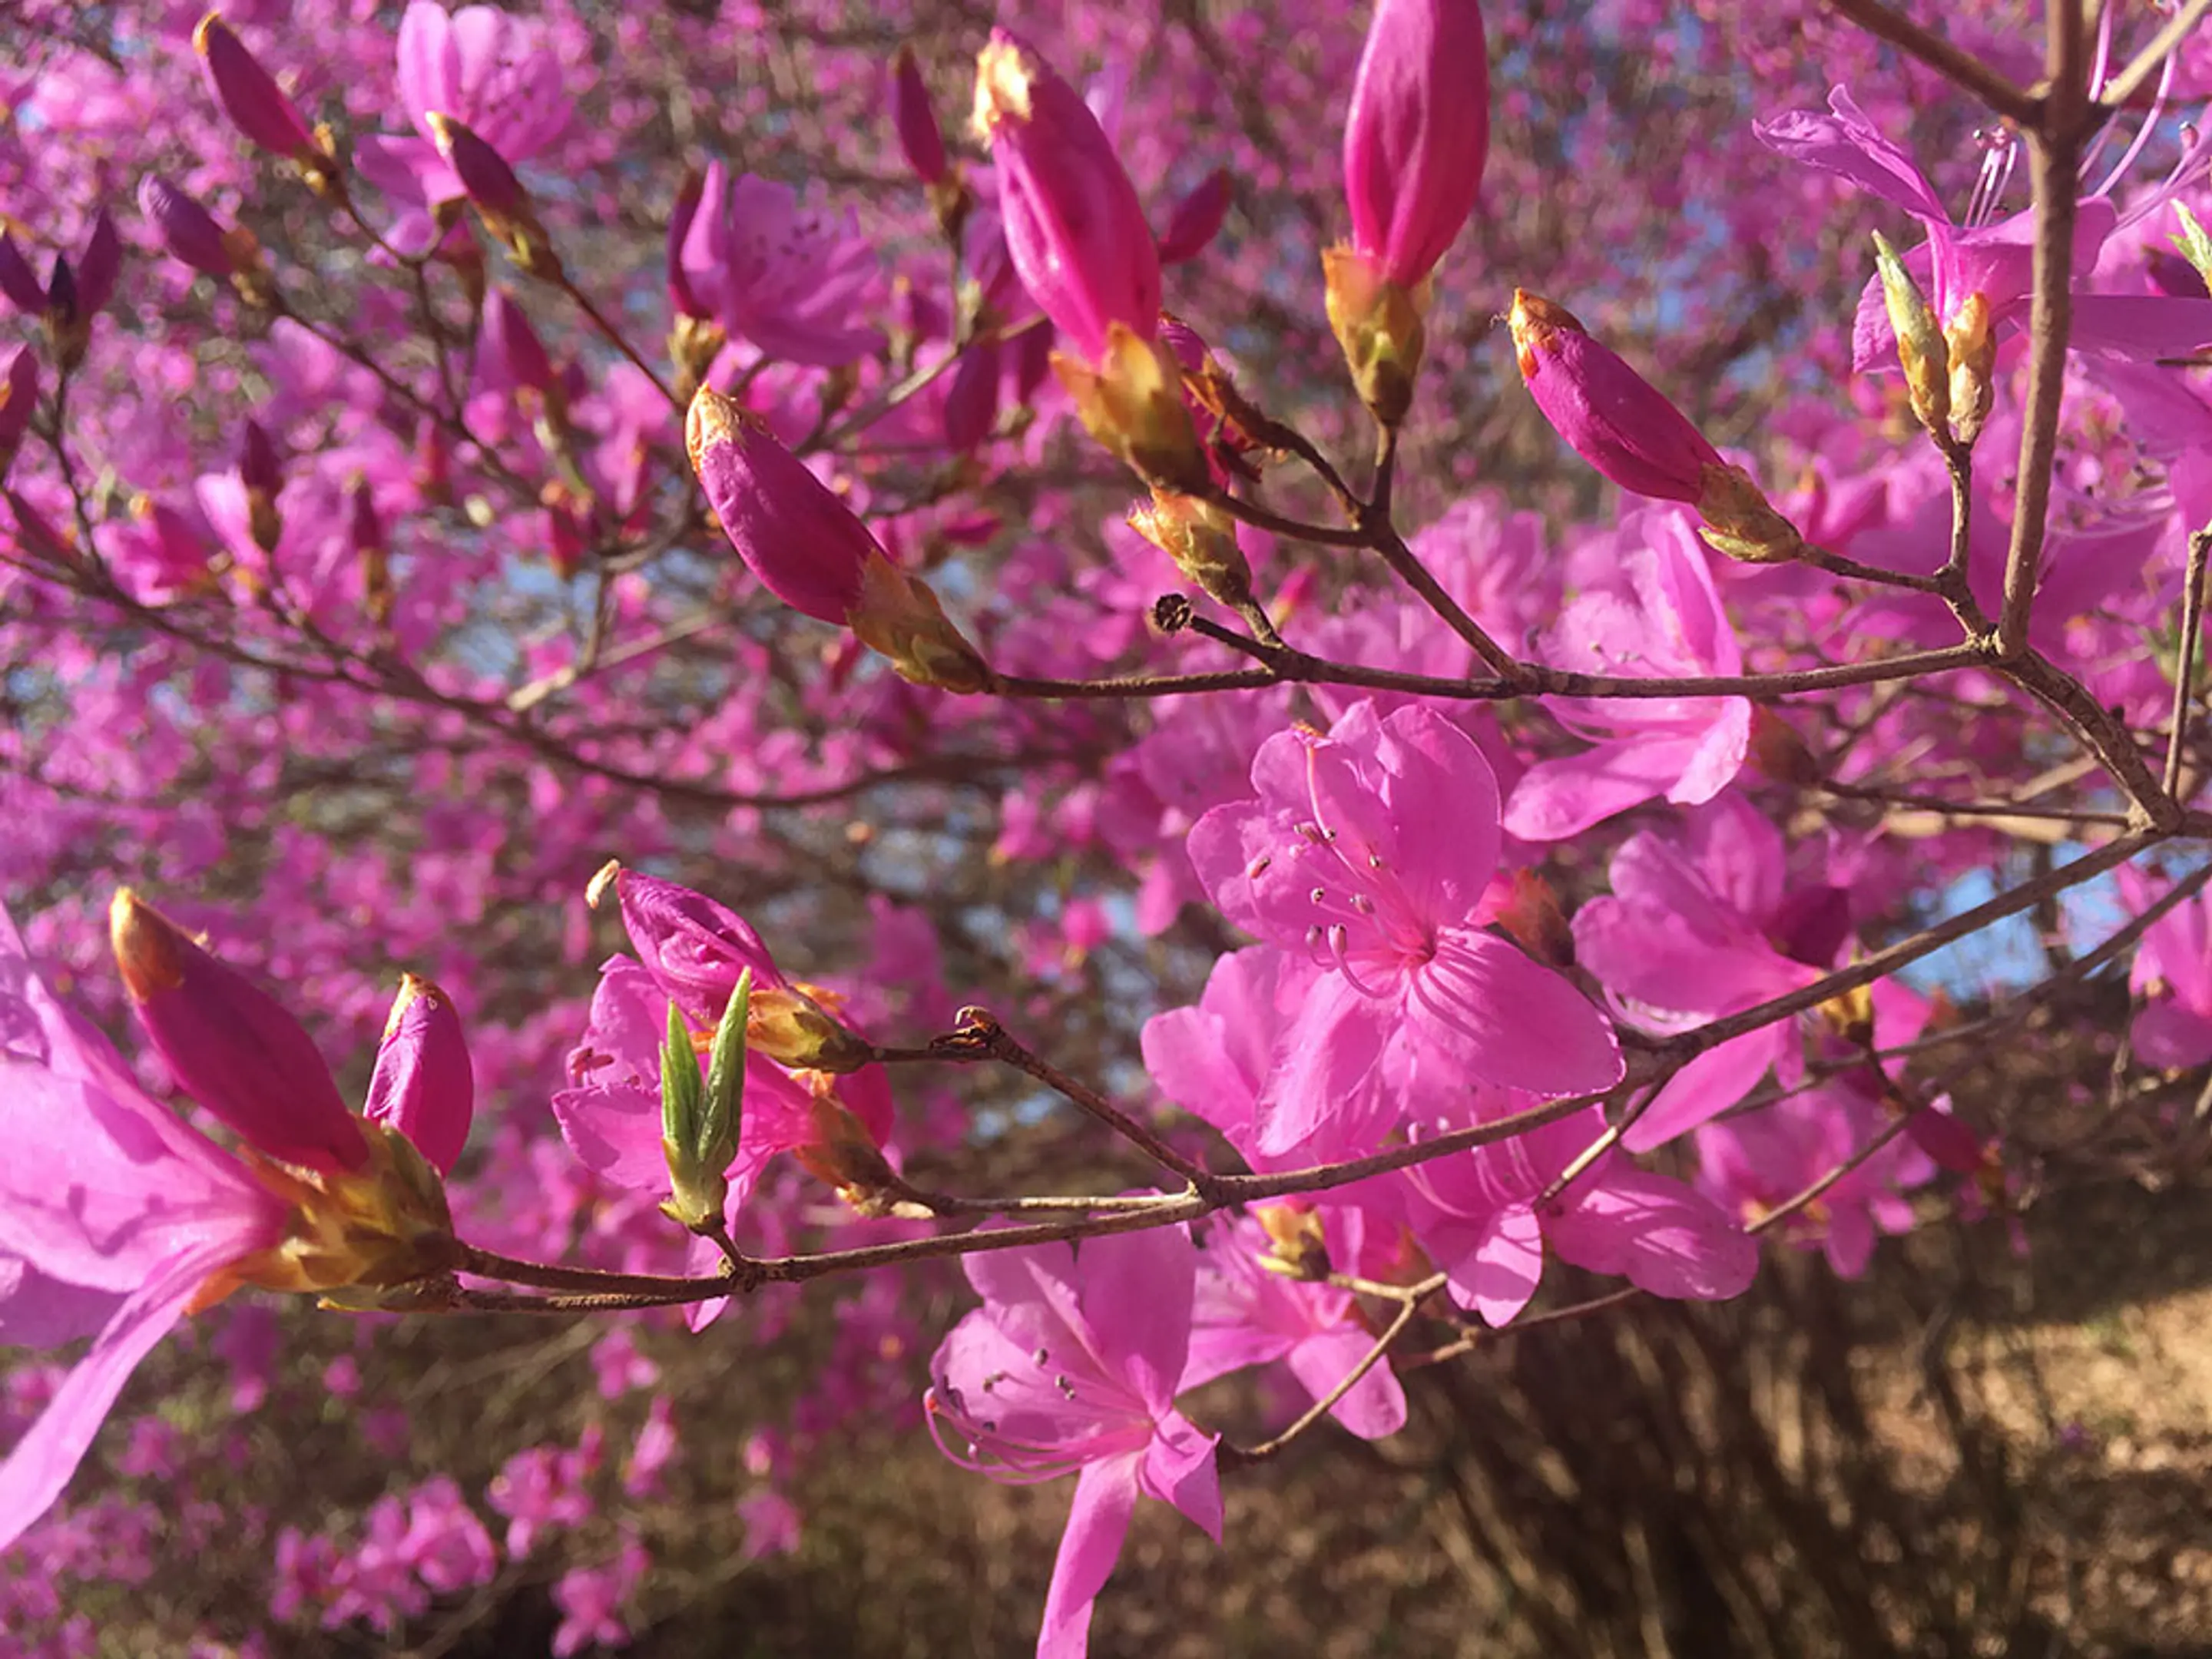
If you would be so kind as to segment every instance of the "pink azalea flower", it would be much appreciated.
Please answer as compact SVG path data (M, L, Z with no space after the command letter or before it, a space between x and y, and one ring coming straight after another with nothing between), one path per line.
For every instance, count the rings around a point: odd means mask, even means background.
M1735 778L1747 753L1753 706L1742 696L1547 702L1547 707L1570 731L1597 745L1576 756L1539 763L1521 778L1504 811L1504 829L1525 841L1563 840L1632 806L1660 796L1679 805L1711 800ZM1742 653L1711 578L1706 551L1687 513L1668 507L1635 513L1613 534L1615 575L1612 583L1576 597L1546 637L1540 655L1553 666L1601 674L1686 677L1738 674Z
M1697 1133L1700 1188L1749 1224L1788 1201L1858 1152L1885 1126L1881 1108L1864 1091L1843 1080L1790 1097L1768 1108L1701 1127ZM1837 1274L1855 1279L1865 1271L1878 1233L1902 1234L1912 1227L1912 1207L1900 1189L1928 1180L1934 1170L1929 1158L1909 1139L1899 1138L1845 1176L1782 1226L1783 1236L1801 1247L1819 1246Z
M1603 1109L1595 1106L1508 1139L1409 1169L1398 1176L1407 1223L1423 1248L1447 1274L1453 1297L1496 1327L1519 1315L1539 1285L1545 1246L1571 1264L1600 1274L1624 1276L1650 1294L1675 1298L1724 1299L1743 1293L1757 1273L1758 1245L1709 1200L1680 1182L1639 1170L1613 1151L1602 1155L1547 1204L1537 1200L1607 1127ZM1479 1091L1472 1120L1496 1119L1522 1109L1526 1103L1494 1091Z
M490 6L468 6L449 15L434 0L412 0L402 19L397 46L398 90L416 136L369 135L357 141L353 158L360 171L402 210L403 220L388 238L410 252L429 246L432 216L441 204L469 194L441 149L429 117L440 114L461 123L510 167L537 155L559 137L569 118L572 106L561 65L544 42L540 23Z
M643 1582L651 1566L650 1556L635 1535L625 1528L618 1553L612 1560L592 1566L569 1569L555 1583L550 1595L563 1615L550 1644L557 1659L567 1659L591 1646L619 1649L629 1646L633 1636L620 1612Z
M2137 948L2130 975L2130 990L2145 1000L2131 1027L2130 1040L2136 1053L2146 1064L2162 1068L2191 1067L2212 1060L2212 925L2209 925L2205 896L2201 893L2173 908L2146 930ZM2120 899L2130 914L2140 914L2166 890L2130 865L2117 872Z
M1079 1256L1066 1243L968 1255L964 1269L985 1304L950 1331L933 1358L925 1405L933 1437L955 1462L1012 1485L1078 1474L1077 1488L1046 1603L1037 1650L1040 1659L1078 1659L1085 1652L1092 1605L1113 1569L1139 1493L1173 1504L1219 1542L1222 1513L1213 1437L1204 1435L1174 1408L1173 1396L1187 1366L1198 1255L1179 1227L1086 1240Z
M1180 1386L1187 1389L1247 1367L1282 1361L1310 1400L1325 1396L1365 1358L1377 1334L1363 1322L1354 1293L1332 1285L1287 1277L1267 1264L1282 1257L1275 1240L1258 1218L1246 1218L1213 1232L1201 1256L1188 1359ZM1332 1407L1331 1414L1350 1432L1372 1441L1402 1429L1407 1415L1404 1391L1386 1360L1378 1363ZM1359 1209L1334 1206L1305 1213L1331 1265L1348 1273L1368 1274L1370 1218Z
M144 1094L119 1056L93 1026L62 1006L36 975L13 922L0 912L0 1133L9 1151L0 1161L0 1340L46 1346L89 1335L94 1340L44 1411L0 1463L0 1550L13 1543L58 1498L131 1372L204 1290L239 1263L282 1242L289 1206L243 1165Z
M882 334L852 319L867 314L878 270L874 248L860 234L853 212L837 216L803 207L793 189L745 173L731 184L723 162L709 164L678 263L686 292L736 338L749 340L766 358L830 368L875 354L884 345Z
M2025 327L2031 289L2034 222L2032 210L1995 220L1996 207L2012 170L2014 146L2008 142L1990 151L1965 225L1957 225L1908 154L1880 131L1840 85L1831 91L1828 113L1793 110L1756 125L1759 139L1782 155L1839 176L1912 214L1928 231L1928 243L1905 255L1906 269L1919 281L1940 322L1950 324L1970 296L1979 293L1989 306L1991 328L2004 331ZM2092 292L2086 284L2105 242L2115 231L2163 208L2212 168L2212 134L2197 137L2172 174L2121 212L2108 198L2124 165L2078 204L2073 261L2080 283L2072 296L2070 344L2077 351L2143 362L2188 355L2212 340L2212 300ZM1878 279L1870 281L1861 300L1854 336L1855 365L1863 371L1897 367L1896 344Z
M1258 800L1214 808L1193 828L1188 844L1193 862L1216 903L1232 921L1283 949L1299 951L1322 970L1285 1028L1256 1102L1256 1146L1270 1155L1301 1146L1355 1097L1380 1063L1389 1076L1470 1077L1550 1096L1605 1089L1620 1079L1623 1066L1610 1024L1569 983L1486 928L1483 899L1499 853L1498 791L1490 766L1467 734L1425 707L1406 707L1381 720L1364 701L1346 710L1326 738L1304 729L1276 734L1262 745L1251 769Z
M1591 900L1573 918L1577 961L1602 982L1626 1016L1658 1032L1686 1030L1809 984L1832 966L1849 936L1849 896L1826 884L1788 892L1786 856L1780 834L1742 799L1730 795L1691 815L1685 846L1643 832L1624 842L1610 866L1611 896ZM1632 1151L1646 1151L1685 1133L1741 1098L1772 1068L1788 1084L1802 1075L1797 1023L1783 1019L1720 1044L1684 1066L1628 1130L1625 1142Z

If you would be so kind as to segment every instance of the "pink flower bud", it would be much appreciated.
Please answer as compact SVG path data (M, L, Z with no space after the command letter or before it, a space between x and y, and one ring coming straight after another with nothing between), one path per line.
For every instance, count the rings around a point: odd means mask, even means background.
M111 907L111 940L122 978L139 1021L184 1092L269 1158L325 1173L361 1170L368 1159L368 1146L356 1120L348 1112L325 1061L305 1030L270 997L212 956L127 888L118 891Z
M1001 373L1001 350L997 342L986 339L971 343L963 354L944 404L943 420L946 444L956 453L965 454L979 447L990 434L996 421Z
M1477 0L1378 0L1355 80L1345 137L1344 165L1353 248L1373 263L1384 280L1410 289L1425 279L1459 234L1474 206L1486 156L1489 113L1486 45Z
M1090 364L1106 359L1109 326L1118 322L1146 343L1154 339L1162 294L1158 248L1137 197L1103 130L1079 95L1016 37L996 29L979 56L975 125L994 155L1007 247L1026 290Z
M550 356L523 311L502 287L489 289L482 313L480 347L483 361L501 388L525 387L544 393L555 385L556 374Z
M696 473L729 540L750 568L777 597L809 616L850 628L863 644L887 658L899 675L915 683L964 694L982 690L994 682L987 663L947 619L928 585L893 565L861 521L749 411L709 388L702 388L691 402L686 425L687 448Z
M586 900L596 908L610 884L614 888L623 924L640 957L658 988L680 1008L694 1025L710 1029L720 1018L742 974L750 969L759 988L782 988L787 984L758 934L734 912L696 890L610 862L592 878Z
M138 198L141 209L166 250L173 257L199 271L223 279L233 276L237 265L221 225L199 203L165 179L150 173L142 181Z
M192 36L211 91L228 117L249 141L274 154L311 166L325 159L292 100L222 20L220 11L210 11L198 23Z
M459 119L438 112L430 112L424 118L433 132L438 150L452 167L471 201L485 212L504 218L519 217L529 210L528 197L513 169L494 148Z
M671 210L665 244L667 290L672 314L678 317L702 318L710 314L708 308L702 304L692 288L684 264L683 254L704 193L704 180L699 171L687 167Z
M365 1117L401 1132L441 1174L450 1174L465 1143L471 1121L474 1090L473 1069L459 1020L448 997L434 984L411 974L404 974L380 1046L366 1101Z
M692 401L687 421L687 449L701 483L732 545L760 580L783 602L817 619L844 626L861 598L864 567L871 556L884 557L874 538L852 511L747 410L706 387Z
M259 492L273 497L283 487L283 468L273 441L266 429L256 420L248 416L244 424L238 468L241 482L249 492Z
M1224 222L1232 198L1232 180L1226 168L1216 168L1177 203L1171 214L1168 227L1158 240L1158 256L1164 265L1182 263L1196 258L1212 243Z
M1522 375L1540 410L1563 439L1599 472L1635 495L1695 503L1705 490L1706 469L1723 465L1717 452L1671 402L1609 349L1593 339L1572 314L1549 301L1516 289L1509 321Z
M112 297L120 270L121 244L111 216L103 208L97 216L76 271L75 320L85 321L106 308Z
M0 229L0 289L19 310L32 317L42 316L47 305L47 292L8 232Z
M900 147L915 173L925 184L936 184L946 175L949 164L943 137L912 46L901 46L894 63L891 100L895 126Z
M26 436L38 394L39 370L38 359L29 346L18 347L9 360L4 374L0 374L0 478L4 478L9 467Z

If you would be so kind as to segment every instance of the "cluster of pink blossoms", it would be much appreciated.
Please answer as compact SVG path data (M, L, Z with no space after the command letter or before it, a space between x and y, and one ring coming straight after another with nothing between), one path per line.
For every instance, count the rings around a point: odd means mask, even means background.
M1255 1367L1368 1438L1396 1432L1408 1404L1383 1322L1391 1296L1501 1328L1542 1290L1547 1260L1668 1298L1725 1298L1758 1273L1761 1235L1864 1272L1879 1236L1911 1226L1916 1193L2001 1206L1999 1151L1894 1060L1937 1026L1931 999L1889 973L1807 994L1895 939L1899 920L2000 855L1990 796L2051 759L1999 662L1952 663L1948 702L1828 681L1835 731L1741 683L1811 659L1822 671L1957 641L1954 611L2007 607L2018 488L1985 465L1952 584L1952 491L1937 450L1875 446L1814 398L1774 422L1794 465L1769 489L1567 307L1532 291L1494 295L1536 412L1632 502L1610 525L1553 532L1471 495L1406 540L1423 601L1323 613L1339 573L1293 555L1250 486L1284 453L1199 283L1243 180L1208 170L1140 192L1124 158L1158 136L1130 131L1110 76L1087 94L1005 30L981 47L973 88L985 170L951 155L911 53L884 69L896 137L959 280L931 279L864 232L858 210L720 157L674 185L654 281L668 310L664 371L592 306L559 177L596 139L572 20L414 2L366 33L392 94L345 88L349 143L308 116L264 7L191 34L207 91L237 134L362 235L358 263L468 299L465 327L422 300L423 357L352 349L356 337L280 297L300 278L246 225L246 174L222 157L139 180L140 239L258 322L249 355L266 386L222 448L117 428L104 459L129 507L95 520L50 430L136 297L116 222L103 205L40 261L0 233L0 288L40 338L0 368L0 478L14 531L4 591L111 605L136 626L188 629L219 615L234 650L173 665L214 710L267 701L292 723L222 810L283 795L286 749L315 757L321 690L371 686L420 709L426 810L414 884L336 869L295 824L267 838L304 887L329 877L337 918L263 964L288 980L336 979L349 959L351 917L429 951L498 925L500 865L531 864L501 898L570 892L586 846L634 847L638 865L715 854L788 886L817 861L756 833L766 815L849 799L877 776L1017 781L986 831L998 864L1081 869L1018 929L1022 967L1097 1001L1085 965L1197 909L1253 942L1218 955L1196 1004L1153 1012L1133 1036L1160 1101L1139 1145L1181 1174L1206 1212L1132 1230L1103 1201L1064 1237L963 1241L980 1303L936 1346L922 1403L946 1455L996 1480L1075 1480L1038 1651L1081 1651L1140 1494L1223 1528L1221 1438L1191 1392ZM876 960L841 993L793 977L753 926L714 896L637 867L600 874L635 952L605 961L587 1010L494 1036L508 1093L535 1103L533 1058L565 1051L549 1115L502 1118L465 1164L477 1071L449 997L411 974L389 1016L358 1115L289 1012L125 890L112 927L123 988L168 1085L235 1139L219 1143L150 1094L0 916L0 1334L11 1346L91 1347L66 1371L40 1372L7 1401L0 1547L55 1506L134 1368L188 1316L246 1287L399 1311L494 1305L494 1269L574 1243L591 1267L651 1281L695 1333L734 1306L761 1342L791 1316L786 1286L746 1281L824 1240L890 1253L927 1237L912 1149L973 1146L956 1102L895 1097L878 1044L951 1024L933 894L869 893ZM2167 176L2115 196L2179 83L2177 55L2127 155L2083 183L2071 286L2071 373L2089 412L2068 429L2024 637L2127 728L2154 729L2172 691L2154 624L2183 596L2182 533L2212 515L2212 412L2185 361L2212 342L2203 266L2177 274L2157 241L2204 178L2212 147L2191 131ZM1342 157L1347 240L1322 254L1320 303L1388 458L1433 413L1448 256L1471 216L1492 135L1487 40L1476 0L1378 0L1348 90ZM516 1453L483 1487L482 1509L444 1477L405 1484L330 1530L274 1538L278 1620L390 1633L560 1540L559 1652L627 1641L653 1559L629 1520L586 1530L620 1499L641 1504L678 1455L663 1397L617 1473L597 1431ZM2032 217L1998 216L2012 150L2003 142L1955 221L1911 157L1840 87L1756 141L1808 174L1836 177L1903 210L1923 234L1869 288L1837 351L1870 376L1901 366L1912 408L1940 442L2016 450L2026 417L2012 398L2033 282ZM2154 1070L2212 1060L2212 939L2201 884L2121 867L2118 896L2142 933L2132 1053ZM1137 475L1146 495L1080 566L1085 508L963 509L945 477L897 488L894 457L946 462L946 477L1020 477L1081 428ZM882 1412L930 1344L887 1280L841 1305L836 1357L793 1431L814 1444ZM639 737L635 697L586 684L704 632L663 596L704 592L743 624L716 647L714 706L675 746ZM55 793L143 780L185 788L189 721L135 758L63 749ZM64 653L52 669L95 721L113 709L161 722L176 686ZM769 1436L749 1445L748 1559L795 1547L799 1515L778 1488L790 1450ZM550 574L584 626L471 658L471 628ZM27 891L66 869L70 830L93 820L27 813L26 844L0 857ZM267 1392L274 1328L237 1318L216 1347L243 1404ZM1158 667L1191 672L1141 716L1099 716L1092 684ZM204 804L161 841L173 880L213 864L226 820ZM1238 665L1310 658L1353 672L1203 685L1241 621ZM651 1387L653 1368L620 1328L593 1356L609 1400ZM1936 812L1949 790L1966 823L1814 813L1821 788ZM1486 673L1527 675L1547 699L1524 715L1455 695ZM717 520L735 562L639 573ZM1190 587L1198 621L1168 641L1140 620L1158 588ZM1224 1144L1272 1194L1209 1204ZM910 840L948 838L975 819L964 804L889 826ZM367 337L411 328L400 287L364 301ZM561 933L568 966L587 969L590 918L573 903ZM547 325L558 296L605 337L587 348ZM471 745L511 743L537 757L509 777ZM388 731L345 721L339 747L377 746ZM1948 414L1925 415L1933 339ZM358 1368L333 1364L325 1387L350 1400ZM1006 556L977 580L961 550Z

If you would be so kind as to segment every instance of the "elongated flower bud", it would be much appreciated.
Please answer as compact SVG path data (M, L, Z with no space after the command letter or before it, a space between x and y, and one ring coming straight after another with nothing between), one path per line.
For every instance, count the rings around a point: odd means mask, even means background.
M902 44L894 61L891 92L892 113L898 143L909 166L923 184L936 185L947 175L950 165L942 134L913 46Z
M269 1158L325 1173L361 1170L368 1159L368 1147L359 1122L348 1112L325 1061L307 1033L272 998L212 956L127 888L118 890L111 906L112 943L122 979L141 1024L185 1093Z
M892 564L861 521L749 411L709 388L699 390L686 418L687 449L696 473L732 545L755 574L786 604L818 619L852 628L862 642L890 659L902 678L958 693L981 690L991 683L990 672L979 653L950 623L929 586Z
M151 173L142 181L138 198L141 209L167 252L181 262L205 274L228 280L238 295L249 304L265 308L274 298L273 282L256 237L243 225L226 228L199 203L164 178Z
M1012 34L996 29L978 58L975 127L994 156L1006 245L1024 288L1085 361L1097 368L1108 356L1109 326L1119 324L1145 343L1156 336L1162 283L1157 247L1136 195L1105 133L1079 94Z
M38 393L39 368L36 354L27 346L18 347L9 360L4 374L0 374L0 480L4 480L8 469L27 435Z
M149 174L142 181L138 198L141 209L167 253L203 273L228 279L237 269L232 251L220 224L199 203L160 175Z
M504 288L495 285L488 291L482 313L480 345L483 359L504 387L526 387L542 393L549 392L557 382L550 355L523 311Z
M1344 167L1353 250L1371 262L1380 280L1409 289L1424 282L1462 228L1476 199L1487 152L1490 104L1486 37L1477 0L1378 0L1357 73L1345 135Z
M1750 475L1727 463L1677 408L1612 351L1592 338L1571 313L1547 300L1516 289L1509 320L1521 374L1540 410L1563 439L1599 472L1632 494L1693 504L1705 521L1705 539L1729 557L1752 562L1770 562L1794 558L1804 544L1794 527L1771 507Z
M854 1071L869 1060L870 1047L836 1022L815 1000L781 973L758 934L732 910L696 890L633 871L611 861L593 878L586 899L595 906L612 885L632 944L655 985L702 1029L725 1009L742 975L750 975L747 1040L751 1047L782 1065L839 1072Z
M379 1048L365 1105L365 1118L401 1132L441 1175L450 1174L465 1146L471 1123L474 1093L473 1069L460 1022L449 998L434 982L404 973Z
M283 485L282 469L270 436L258 421L249 417L245 425L238 471L247 499L250 532L257 546L265 552L274 552L282 540L283 519L276 501Z
M295 106L267 70L225 23L219 11L210 11L198 23L192 37L213 94L234 126L251 142L272 153L313 168L328 161Z
M1599 472L1635 495L1689 502L1698 500L1705 469L1723 465L1718 453L1674 404L1612 351L1594 339L1572 314L1548 300L1516 289L1509 320L1521 374L1540 410L1563 439Z
M955 453L964 454L976 448L990 435L997 417L1001 374L1000 346L994 341L986 339L975 342L963 351L944 402L943 420L946 444Z
M103 208L97 215L76 270L75 318L88 324L90 318L105 309L112 297L120 270L121 242L111 215Z
M562 270L530 196L510 166L495 149L460 120L441 112L429 112L423 116L441 155L448 162L487 228L505 245L520 270L550 281L559 281Z
M39 318L44 315L47 303L47 291L8 231L0 230L0 289L17 308L31 318Z
M1194 258L1212 243L1224 222L1233 196L1232 180L1227 169L1217 167L1181 199L1173 209L1167 228L1158 238L1158 257L1164 264L1177 264Z

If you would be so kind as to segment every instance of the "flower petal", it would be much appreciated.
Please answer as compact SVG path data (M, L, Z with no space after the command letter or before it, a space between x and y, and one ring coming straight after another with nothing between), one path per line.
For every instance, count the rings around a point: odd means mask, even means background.
M178 1323L198 1288L230 1258L222 1247L204 1246L168 1261L118 1307L92 1346L70 1371L39 1418L0 1463L0 1551L5 1551L51 1508L76 1470L123 1386L142 1358Z
M1426 1046L1459 1061L1469 1073L1485 1081L1547 1097L1607 1089L1623 1075L1623 1062L1612 1026L1601 1012L1567 981L1492 934L1449 929L1438 942L1434 959L1411 976L1407 1015Z
M1086 1466L1082 1471L1056 1559L1038 1639L1037 1659L1085 1659L1092 1606L1115 1565L1138 1496L1139 1455L1127 1455Z

